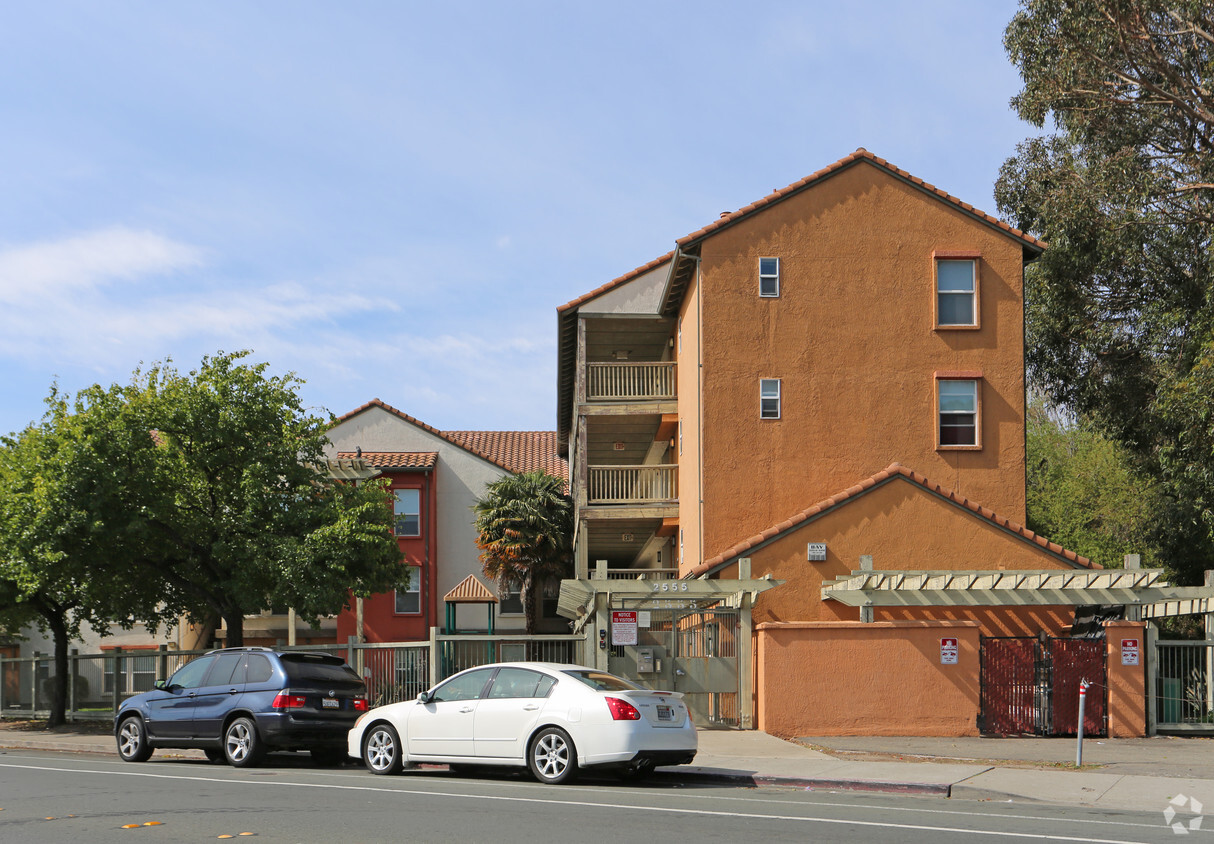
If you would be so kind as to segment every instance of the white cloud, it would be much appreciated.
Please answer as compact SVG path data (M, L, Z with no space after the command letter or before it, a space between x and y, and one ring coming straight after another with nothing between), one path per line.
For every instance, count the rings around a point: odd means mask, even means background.
M168 273L202 265L201 251L192 246L174 241L154 233L121 227L111 227L63 239L0 250L0 303L11 304L33 296L52 297L96 289L114 281L125 281Z

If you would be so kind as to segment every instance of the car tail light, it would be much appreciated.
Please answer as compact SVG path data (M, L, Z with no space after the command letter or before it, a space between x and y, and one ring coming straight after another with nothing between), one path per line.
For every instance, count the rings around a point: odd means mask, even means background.
M285 710L305 707L306 703L306 698L302 695L293 695L289 691L285 690L278 693L272 703L272 708Z
M640 714L637 708L627 701L612 697L606 697L605 700L611 713L613 720L640 720Z
M354 711L363 712L368 711L369 707L369 704L366 698L361 698L357 697L353 699L353 707Z

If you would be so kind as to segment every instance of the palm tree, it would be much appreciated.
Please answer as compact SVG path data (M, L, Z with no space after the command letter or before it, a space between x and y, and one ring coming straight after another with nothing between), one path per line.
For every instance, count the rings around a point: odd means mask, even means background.
M566 493L564 480L540 471L505 476L487 485L485 495L473 506L484 574L502 585L520 590L524 609L526 633L534 634L537 613L536 592L548 578L569 576L572 568L572 501Z

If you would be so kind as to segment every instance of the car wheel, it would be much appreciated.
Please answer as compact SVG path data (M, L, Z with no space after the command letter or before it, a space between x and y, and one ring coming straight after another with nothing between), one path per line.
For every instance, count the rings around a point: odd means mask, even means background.
M203 751L209 763L218 763L224 761L224 750L217 748L204 748Z
M116 737L119 755L124 761L133 762L144 762L152 755L153 749L148 741L144 724L141 718L137 716L129 716L121 722Z
M252 720L245 717L234 719L225 732L224 741L224 754L229 764L236 767L250 767L259 764L264 756L265 750Z
M643 780L649 777L655 770L656 765L653 761L644 760L627 766L621 769L619 774L620 780L635 782Z
M578 768L575 748L572 741L566 732L556 727L547 727L539 732L532 742L528 756L529 766L533 774L540 782L548 784L560 784L570 782L576 777Z
M347 753L344 749L338 748L312 748L310 752L312 759L318 766L325 767L335 767L340 765L348 758Z
M378 723L367 730L362 744L362 757L365 767L375 774L396 774L402 770L402 749L398 733L390 724Z

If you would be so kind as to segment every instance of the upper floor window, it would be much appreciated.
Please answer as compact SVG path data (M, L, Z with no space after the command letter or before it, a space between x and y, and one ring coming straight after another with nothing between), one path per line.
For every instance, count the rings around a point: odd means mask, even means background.
M781 408L780 379L760 379L760 419L780 419Z
M394 533L398 536L420 536L420 489L395 489L394 516Z
M396 590L394 611L398 614L417 614L421 612L422 570L421 566L410 566L409 571L409 582L407 588Z
M973 328L978 326L978 272L978 261L976 257L954 257L942 258L938 252L935 262L936 290L936 327L962 327Z
M938 447L976 447L980 445L979 432L979 399L978 380L962 379L937 379L938 408Z
M780 293L780 259L772 257L760 257L759 262L759 277L760 281L759 292L761 297L778 297Z

